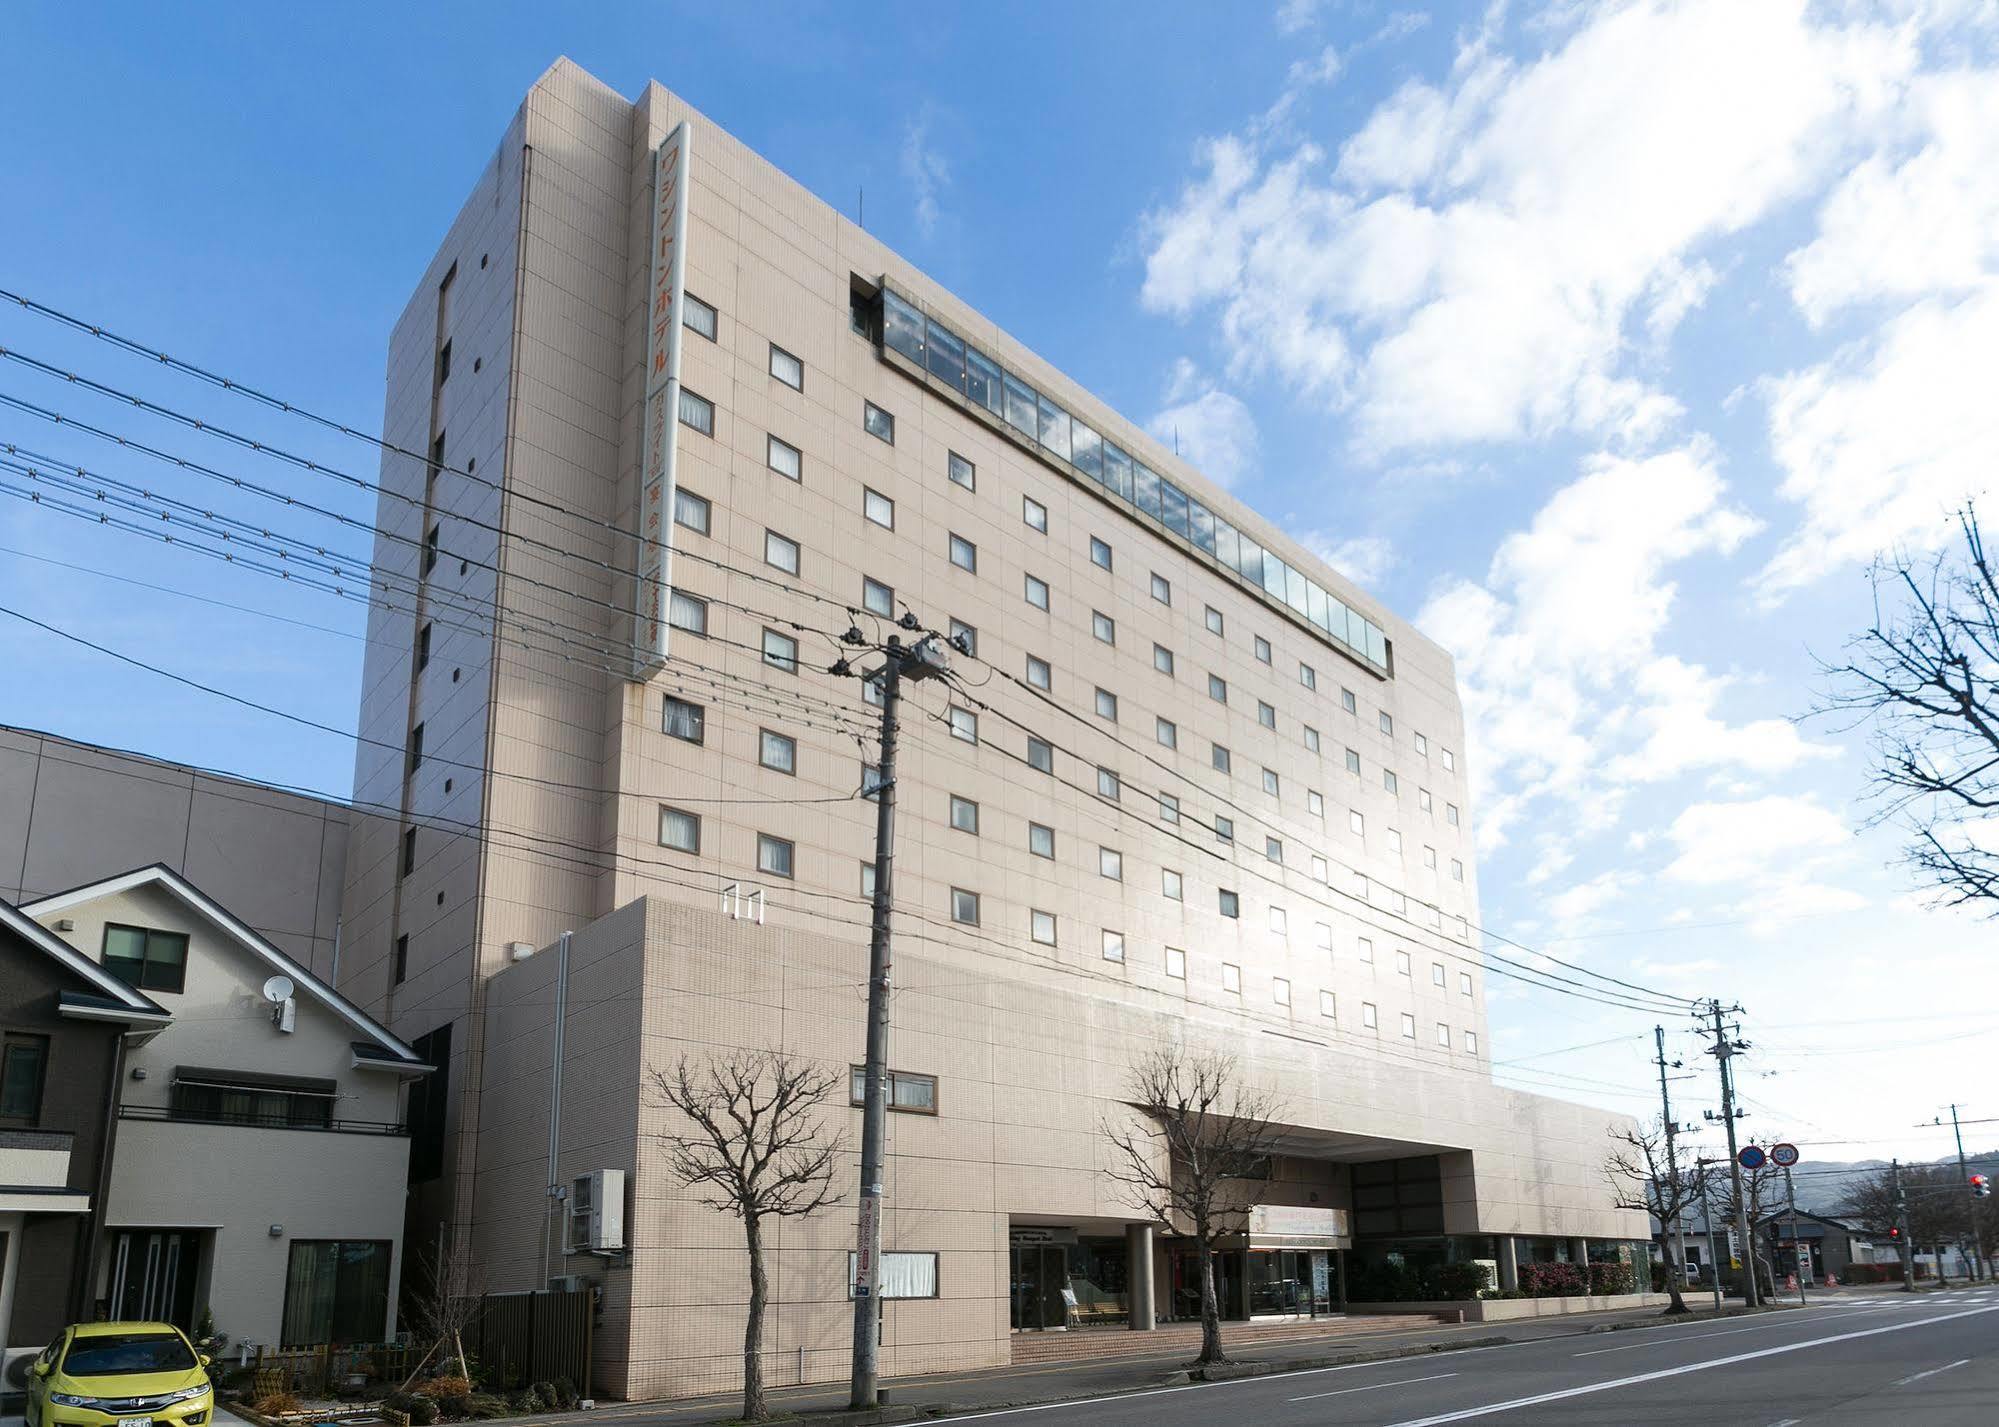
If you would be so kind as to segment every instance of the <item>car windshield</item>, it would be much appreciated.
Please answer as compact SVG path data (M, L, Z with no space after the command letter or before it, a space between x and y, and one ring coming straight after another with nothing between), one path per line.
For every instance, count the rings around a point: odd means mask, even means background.
M76 1377L88 1377L190 1370L197 1366L196 1359L184 1340L174 1333L96 1334L77 1338L70 1346L63 1364L64 1373Z

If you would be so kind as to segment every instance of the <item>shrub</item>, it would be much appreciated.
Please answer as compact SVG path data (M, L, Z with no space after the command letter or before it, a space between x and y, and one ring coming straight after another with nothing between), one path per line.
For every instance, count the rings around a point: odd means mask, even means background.
M1395 1302L1420 1300L1426 1295L1421 1277L1414 1269L1404 1265L1383 1263L1348 1268L1347 1296L1350 1300L1364 1302Z
M1621 1262L1605 1261L1589 1263L1588 1268L1589 1293L1596 1295L1628 1294L1635 1291L1635 1276L1632 1266Z
M298 1397L289 1392L281 1391L264 1395L251 1404L251 1410L259 1415L271 1416L303 1411L303 1405Z
M441 1375L418 1383L413 1390L417 1394L440 1400L468 1396L472 1391L472 1383L463 1376L447 1376Z
M491 1393L473 1393L463 1400L463 1416L473 1420L484 1420L509 1416L510 1409L505 1399Z
M432 1398L415 1393L398 1391L388 1395L382 1402L385 1407L407 1414L413 1427L430 1427L439 1420L439 1410L437 1402Z
M1432 1268L1425 1276L1425 1296L1431 1299L1455 1301L1477 1299L1490 1284L1490 1271L1485 1263L1474 1261L1440 1265Z
M466 1417L469 1412L468 1404L470 1397L469 1393L433 1399L441 1416L448 1419L457 1419Z
M581 1398L574 1385L566 1377L551 1381L539 1382L533 1385L533 1391L547 1406L548 1410L563 1411L574 1410Z
M1551 1297L1578 1296L1588 1292L1588 1279L1583 1268L1575 1264L1558 1262L1530 1262L1519 1266L1519 1282L1525 1297Z

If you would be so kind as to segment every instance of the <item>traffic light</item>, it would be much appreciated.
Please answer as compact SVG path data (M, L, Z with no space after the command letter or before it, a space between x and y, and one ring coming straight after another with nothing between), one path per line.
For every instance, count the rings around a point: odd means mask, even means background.
M1899 1226L1891 1226L1888 1236L1891 1241L1899 1241L1902 1236L1902 1232Z
M1981 1198L1988 1197L1991 1192L1991 1187L1987 1176L1983 1174L1972 1174L1969 1179L1971 1193L1974 1198Z

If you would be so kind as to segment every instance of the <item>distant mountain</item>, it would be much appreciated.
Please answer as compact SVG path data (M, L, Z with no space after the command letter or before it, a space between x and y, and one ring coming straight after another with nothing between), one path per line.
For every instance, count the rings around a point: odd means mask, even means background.
M1849 1194L1860 1183L1888 1169L1891 1162L1883 1158L1846 1162L1804 1162L1794 1174L1798 1208L1817 1213L1836 1216L1844 1212ZM1970 1171L1999 1175L1999 1148L1966 1156ZM1953 1153L1927 1162L1907 1161L1904 1168L1943 1168L1956 1173L1957 1156Z

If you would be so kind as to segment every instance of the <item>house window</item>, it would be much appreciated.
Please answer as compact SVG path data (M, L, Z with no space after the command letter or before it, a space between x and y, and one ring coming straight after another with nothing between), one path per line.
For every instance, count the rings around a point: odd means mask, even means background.
M1383 769L1383 785L1385 790L1392 795L1396 795L1399 791L1399 784L1397 776L1393 770Z
M281 1341L289 1343L366 1343L382 1341L386 1328L392 1246L391 1241L325 1240L292 1240L285 1289Z
M1273 905L1268 909L1270 930L1277 935L1288 935L1288 916L1285 908Z
M1314 880L1323 883L1329 882L1329 873L1327 860L1322 856L1315 854L1310 857L1310 868Z
M1259 700L1257 706L1257 714L1259 723L1266 728L1275 730L1276 725L1276 713L1274 707L1267 702Z
M678 589L670 591L668 618L669 625L684 632L706 638L708 631L708 606L706 601Z
M1091 536L1089 545L1091 562L1107 571L1112 569L1113 557L1110 545L1099 537Z
M802 481L802 453L800 449L772 434L767 439L767 465L773 471L793 481Z
M1374 951L1372 941L1368 938L1362 937L1357 939L1357 959L1366 964L1372 964L1374 960Z
M1240 910L1239 895L1234 890L1220 889L1218 896L1218 909L1221 916L1232 919L1239 919Z
M796 774L796 739L770 730L760 730L759 762L762 767L787 774Z
M1402 1013L1400 1017L1400 1028L1402 1038L1413 1041L1415 1037L1415 1019L1412 1013Z
M701 535L711 534L711 506L710 501L683 487L676 489L674 499L674 522Z
M1380 712L1378 716L1380 730L1384 735L1393 736L1393 718L1386 710Z
M1211 744L1211 764L1213 768L1226 774L1230 772L1232 759L1230 750L1224 746L1217 744Z
M1205 607L1205 620L1208 631L1219 636L1224 633L1225 625L1224 618L1221 612L1210 604Z
M758 870L769 875L787 878L794 877L795 849L792 841L761 833L758 836L757 859Z
M1280 795L1280 781L1279 776L1275 770L1265 767L1262 771L1262 787L1264 792L1274 797Z
M184 991L188 942L186 934L115 924L105 927L102 962L107 971L128 985L143 990L154 990L178 993ZM407 836L413 841L413 827Z
M885 1104L889 1110L907 1113L937 1114L937 1077L890 1070L887 1074ZM865 1104L866 1086L866 1072L863 1066L851 1066L850 1071L850 1103L857 1106Z
M1180 805L1177 796L1163 793L1158 794L1159 816L1162 822L1177 825L1180 821Z
M947 713L947 723L952 736L961 740L976 744L978 739L977 714L971 711L957 706L950 706Z
M1027 761L1030 766L1043 773L1052 774L1053 764L1053 745L1044 740L1029 735L1027 739Z
M1322 989L1319 994L1319 1007L1321 1016L1330 1019L1336 1018L1337 1010L1335 993L1329 990Z
M1442 761L1447 771L1455 771L1455 758L1453 752L1447 748L1440 748Z
M678 407L678 420L684 425L704 435L713 437L715 410L711 401L683 387L680 393Z
M953 887L950 891L951 918L954 922L969 925L978 925L980 921L979 895L975 892Z
M1175 660L1173 651L1155 643L1153 650L1153 657L1156 670L1169 676L1173 675L1175 671Z
M407 978L408 968L409 934L402 934L397 937L394 948L392 974L392 985L401 985Z
M1231 963L1223 963L1221 968L1223 988L1226 993L1240 994L1242 987L1241 969L1239 965Z
M1473 983L1471 975L1467 972L1460 972L1458 978L1458 987L1461 995L1468 996L1473 995Z
M1254 653L1257 660L1268 665L1272 662L1272 649L1268 640L1261 636L1254 636Z
M1177 748L1177 727L1173 722L1162 717L1156 717L1155 725L1156 741L1168 748Z
M1030 912L1030 932L1031 938L1035 943L1052 946L1057 944L1057 926L1055 913L1037 909Z
M1419 756L1428 757L1428 745L1426 736L1419 732L1413 734L1413 741L1415 749Z
M1361 759L1358 751L1351 748L1346 748L1344 756L1346 770L1358 777L1362 772Z
M893 529L895 522L894 502L886 496L870 488L864 488L864 515L867 520L884 528Z
M1099 853L1100 876L1117 881L1122 881L1122 859L1120 851L1100 846Z
M1226 681L1218 675L1211 673L1208 677L1208 692L1211 699L1226 704L1228 695Z
M416 670L420 672L427 667L430 658L433 626L431 622L427 622L419 629L416 648L415 663Z
M784 672L794 674L798 673L798 642L794 637L766 628L762 634L762 655L764 663Z
M1350 714L1357 714L1357 700L1353 690L1342 688L1341 697L1343 709Z
M1321 748L1320 734L1314 727L1304 726L1302 731L1304 744L1309 752L1318 753Z
M667 695L664 705L663 729L671 737L700 745L705 739L705 707Z
M1364 815L1357 810L1350 809L1349 814L1350 830L1357 836L1365 836Z
M1040 533L1046 533L1048 526L1048 514L1046 506L1031 497L1023 496L1023 519L1025 524Z
M949 535L949 558L953 565L968 572L976 573L977 565L977 549L974 543L954 533Z
M422 723L418 723L410 730L406 752L406 777L413 774L420 768L423 758L424 732L426 726Z
M976 488L976 469L974 463L954 451L948 453L947 462L947 477L952 483L970 491Z
M802 391L804 372L803 363L799 358L772 343L769 350L769 371L772 376L795 390Z
M1050 597L1049 588L1045 581L1033 575L1025 575L1024 580L1024 595L1027 603L1046 612L1050 609Z
M1183 876L1178 870L1170 869L1162 869L1162 894L1168 899L1176 901L1184 901L1184 887Z
M954 618L950 620L948 627L950 642L968 657L976 657L978 637L976 628Z
M1452 880L1462 883L1464 879L1464 870L1462 860L1453 857L1450 861L1450 873Z
M1446 986L1446 970L1442 963L1432 963L1432 984L1438 987Z
M170 1113L175 1120L272 1128L330 1129L337 1087L335 1081L285 1077L270 1077L226 1071L199 1070L185 1066L177 1068L170 1092Z
M1099 687L1094 694L1094 706L1097 716L1111 722L1118 722L1118 705L1116 695Z
M1422 850L1423 863L1426 868L1433 870L1438 866L1436 848L1425 845Z
M403 835L402 847L401 876L405 879L414 873L417 859L417 829L413 826L406 829Z
M976 835L980 832L979 818L980 811L978 802L956 795L951 795L949 799L949 821L954 829Z
M870 401L864 403L864 429L871 435L891 445L895 443L895 421L894 416Z
M1032 687L1049 692L1052 688L1052 669L1047 661L1031 654L1026 656L1026 680Z
M1115 771L1100 766L1097 771L1097 791L1100 796L1114 802L1121 800L1121 780Z
M1052 859L1055 854L1055 835L1051 826L1030 822L1028 844L1031 855Z
M1419 787L1418 792L1419 810L1428 813L1433 811L1433 800L1430 791Z
M1217 813L1214 820L1215 835L1218 842L1227 843L1232 843L1234 839L1234 830L1232 818Z
M1116 645L1116 622L1109 616L1099 611L1092 611L1092 630L1094 638L1107 644Z
M38 1123L48 1056L48 1036L7 1033L0 1048L0 1121L19 1126L32 1126Z
M1323 922L1316 922L1313 929L1314 935L1314 944L1318 949L1326 951L1330 957L1333 947L1333 934L1331 924Z
M1410 955L1407 951L1397 950L1395 958L1396 973L1407 978L1412 974L1412 964Z
M1308 814L1317 817L1323 817L1324 809L1323 796L1316 790L1308 790L1307 795Z
M766 563L796 577L800 572L800 547L797 542L775 532L766 530L764 558Z
M1476 1032L1467 1030L1463 1033L1465 1052L1474 1055L1478 1054L1478 1040Z
M433 571L439 559L441 542L441 522L433 525L426 536L423 560L423 571L426 575Z
M685 327L712 342L718 338L718 314L713 306L691 294L683 293L682 322Z
M1273 1000L1276 1005L1288 1008L1291 1004L1291 986L1288 979L1281 977L1273 978Z
M1454 827L1459 826L1460 820L1457 805L1446 803L1446 816L1447 824Z
M1150 594L1153 599L1163 604L1171 605L1172 599L1172 593L1170 581L1154 571L1150 576Z
M698 815L663 805L660 810L660 823L659 840L661 845L678 851L699 854L701 846L701 822Z
M878 801L883 782L880 765L864 762L862 767L861 788L861 795L865 800Z
M1266 858L1273 862L1281 863L1283 856L1283 843L1279 837L1266 835Z
M1104 960L1122 963L1125 958L1125 945L1123 932L1104 928L1102 935L1102 956Z
M1365 1028L1374 1029L1378 1028L1378 1011L1375 1004L1364 1002L1362 1006L1362 1023Z
M1168 978L1186 980L1186 954L1184 950L1172 948L1165 948L1165 971Z
M1386 832L1386 839L1389 852L1399 856L1403 849L1403 840L1399 830L1390 827Z
M1437 1023L1436 1027L1437 1037L1437 1042L1440 1048L1450 1049L1451 1045L1450 1029L1446 1023Z
M1299 676L1301 684L1309 690L1316 690L1316 670L1311 666L1301 663L1299 667Z
M869 612L885 618L893 618L894 595L892 587L870 577L863 577L863 608Z

